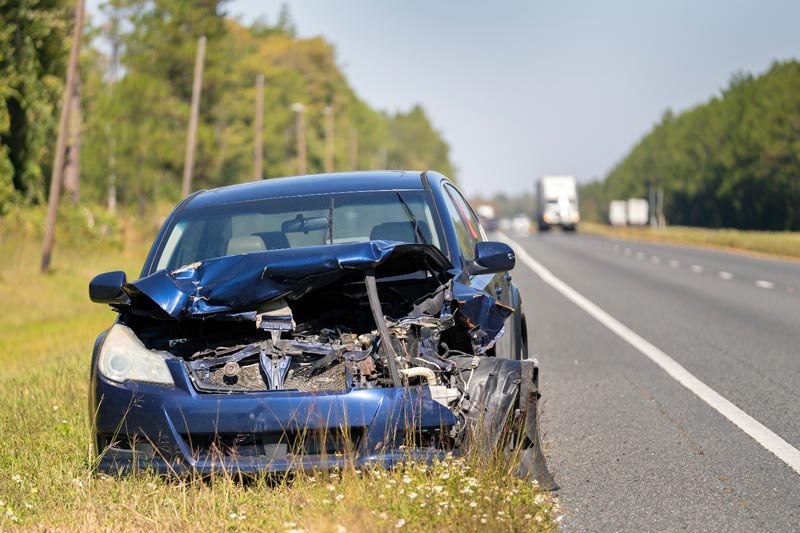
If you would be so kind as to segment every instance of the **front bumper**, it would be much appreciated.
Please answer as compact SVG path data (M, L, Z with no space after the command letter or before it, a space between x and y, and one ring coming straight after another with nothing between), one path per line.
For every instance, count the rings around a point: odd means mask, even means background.
M347 465L381 464L389 467L409 459L429 460L443 457L451 446L450 432L457 420L450 410L433 399L427 387L369 389L324 393L305 393L293 391L278 391L237 394L199 394L192 385L181 361L168 361L176 386L170 387L135 382L113 383L94 372L92 387L92 412L98 456L97 467L100 472L117 473L149 469L161 474L186 474L281 472L302 469L326 469Z

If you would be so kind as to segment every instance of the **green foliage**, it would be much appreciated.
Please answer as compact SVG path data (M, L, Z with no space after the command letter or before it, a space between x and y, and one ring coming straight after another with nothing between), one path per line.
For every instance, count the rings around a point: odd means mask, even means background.
M420 107L391 116L372 109L357 97L338 67L333 47L322 38L299 39L288 8L282 8L273 26L263 19L247 27L225 15L225 0L110 0L102 5L102 26L88 26L81 61L81 95L83 112L81 164L81 197L97 203L106 201L110 184L114 182L119 204L135 206L143 213L150 202L178 200L185 153L195 57L200 36L207 37L193 188L209 188L253 179L255 84L256 76L265 75L264 144L264 177L297 174L296 115L290 108L295 101L304 104L308 173L324 172L325 150L324 108L331 106L334 113L334 170L386 168L436 169L452 176L448 147ZM24 200L37 204L45 198L56 134L71 19L65 0L42 0L33 4L0 0L0 216L10 204Z
M83 192L98 201L104 198L111 173L115 176L120 203L144 206L155 198L177 200L185 148L197 38L205 34L207 41L193 188L197 190L252 180L254 160L255 81L258 75L265 76L263 136L264 174L266 178L297 174L296 116L290 107L297 101L305 106L307 173L324 172L325 155L325 107L334 109L334 169L338 171L390 166L453 171L448 159L448 147L431 126L421 107L392 118L372 109L357 97L338 67L333 47L322 38L297 39L288 9L283 9L274 27L261 19L248 28L224 15L223 2L210 0L190 5L178 0L113 0L103 7L114 23L106 37L122 42L120 60L123 77L115 83L108 83L109 60L95 49L84 57L86 85L83 95L86 117L83 159Z
M722 95L677 116L668 110L650 133L609 173L603 186L587 190L602 205L607 205L608 200L647 196L648 185L653 184L663 187L665 194L664 213L671 224L749 229L790 230L800 229L800 125L800 62L775 62L768 72L757 78L744 74L736 74Z
M12 200L36 201L43 198L52 157L51 152L58 119L68 47L68 37L72 21L66 10L65 0L42 0L35 2L0 0L0 215L4 214Z

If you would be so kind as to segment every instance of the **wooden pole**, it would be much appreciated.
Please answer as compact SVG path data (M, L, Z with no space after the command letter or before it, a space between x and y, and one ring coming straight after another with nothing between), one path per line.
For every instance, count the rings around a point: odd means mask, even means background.
M328 174L334 171L334 115L332 106L329 105L324 108L325 122L325 170Z
M41 272L46 273L50 271L50 266L54 241L55 228L62 184L66 139L70 113L70 99L73 94L82 37L84 6L83 0L76 0L76 15L68 66L59 124L59 129L51 178L46 226L41 264Z
M296 114L296 132L297 154L297 169L298 175L303 175L307 174L306 155L305 128L304 118L305 106L299 102L292 105L292 109Z
M254 123L255 131L254 162L254 181L263 180L263 127L264 101L264 75L258 75L256 79L256 107Z
M206 36L201 36L198 41L198 46L195 65L191 105L191 112L185 156L185 160L182 185L182 197L188 196L192 189L193 168L194 164L197 131L199 115L199 108L202 83L204 57L206 45Z
M80 88L81 84L80 73L78 70L75 77L72 94L70 101L70 113L68 123L68 139L66 145L66 149L63 176L63 191L74 204L79 204L80 188L80 162L81 140L81 127L82 117L80 105Z

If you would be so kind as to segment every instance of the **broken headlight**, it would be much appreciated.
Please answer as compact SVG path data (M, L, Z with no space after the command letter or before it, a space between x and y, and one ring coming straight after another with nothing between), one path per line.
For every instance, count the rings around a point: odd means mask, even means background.
M120 324L115 324L108 332L101 348L98 360L98 370L105 377L110 380L121 383L129 380L166 385L174 385L174 381L163 356L146 348L129 328Z

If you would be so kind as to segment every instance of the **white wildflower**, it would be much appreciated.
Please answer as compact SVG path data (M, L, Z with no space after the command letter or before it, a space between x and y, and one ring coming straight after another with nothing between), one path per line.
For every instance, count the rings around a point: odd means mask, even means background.
M53 411L57 411L59 408L59 406L57 405L53 405Z
M12 475L12 480L18 484L20 484L22 483L22 479L20 475L16 474L13 477Z
M335 491L336 489L336 487L334 485L330 484L328 485L327 486L327 490L331 492Z
M236 519L238 515L235 513L230 513L229 516L230 519Z
M396 522L395 527L396 529L402 528L405 524L406 523L405 519L401 518Z
M419 495L415 492L410 492L408 495L409 499L414 499Z
M433 487L433 491L436 493L441 493L444 487L438 485Z
M447 472L445 472L440 475L440 479L445 480L449 479L450 478L450 474Z
M477 503L474 501L473 501L469 503L469 507L473 508L477 507Z
M532 515L528 513L524 515L524 519L526 520L530 520L532 517Z
M337 500L335 501L342 501L340 500L344 499L344 495L340 493L340 494L337 495L335 499Z
M405 484L407 484L411 483L412 479L412 478L406 475L405 474L402 478L402 482Z
M336 533L347 533L347 528L341 525L337 525L336 531L338 532Z

